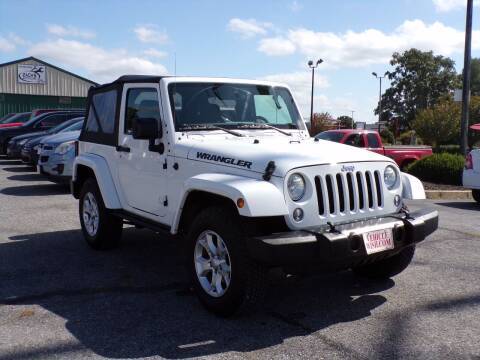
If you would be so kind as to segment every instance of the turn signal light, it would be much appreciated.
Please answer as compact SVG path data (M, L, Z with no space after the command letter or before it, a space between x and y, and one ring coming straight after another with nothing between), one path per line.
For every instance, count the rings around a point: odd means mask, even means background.
M243 208L245 204L245 202L243 198L239 198L238 200L237 198L237 204L238 208Z

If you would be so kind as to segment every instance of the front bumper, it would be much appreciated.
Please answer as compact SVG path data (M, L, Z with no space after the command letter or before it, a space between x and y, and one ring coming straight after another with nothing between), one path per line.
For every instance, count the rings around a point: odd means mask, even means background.
M47 176L51 180L55 182L69 182L71 178L72 174L72 167L74 158L72 158L68 155L62 155L51 153L49 155L45 155L42 152L39 157L38 166L38 171L42 174Z
M7 146L6 153L7 157L10 158L20 158L21 156L21 147L15 144L10 144Z
M403 249L423 240L438 228L438 212L434 210L423 209L412 213L408 216L401 214L339 225L330 230L320 229L316 231L294 231L274 234L267 236L250 238L247 244L250 256L262 263L270 266L295 267L304 268L309 267L335 269L348 268L361 265L395 255ZM393 228L394 249L368 255L365 248L362 235L367 232L383 228Z

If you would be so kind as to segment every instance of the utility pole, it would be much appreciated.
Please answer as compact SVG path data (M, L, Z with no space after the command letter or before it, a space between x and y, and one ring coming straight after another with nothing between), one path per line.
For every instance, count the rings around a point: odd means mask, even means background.
M464 60L463 77L462 100L461 134L461 152L466 155L468 148L468 130L469 114L470 92L471 66L471 48L472 26L472 20L473 0L467 0L466 25L465 37Z
M312 70L312 74L311 93L311 102L310 121L312 127L313 125L313 108L314 88L314 78L315 68L318 68L316 67L324 61L322 59L318 59L316 63L315 63L311 60L308 61L308 65Z
M380 120L381 122L382 106L381 98L382 92L382 79L386 77L388 74L388 72L385 72L384 76L378 76L376 72L372 72L372 75L377 78L379 79L379 103L378 108L379 106L378 121L378 130L379 134L381 130L381 125Z
M351 111L351 115L352 113L351 120L352 118L351 123L351 129L354 129L354 112L356 111L352 110Z

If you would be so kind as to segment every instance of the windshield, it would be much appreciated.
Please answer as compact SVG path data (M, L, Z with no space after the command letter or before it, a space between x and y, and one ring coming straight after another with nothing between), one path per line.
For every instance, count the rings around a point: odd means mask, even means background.
M82 129L84 121L83 122L83 118L79 119L77 117L76 122L75 122L69 126L68 126L60 131L60 132L64 132L80 130Z
M318 139L331 141L336 142L340 142L343 137L344 137L344 133L340 132L332 131L325 131L327 132L323 132L315 136Z
M215 83L171 83L169 87L170 104L177 131L205 128L211 126L219 126L231 128L268 128L265 125L288 129L303 129L301 118L290 93L286 88L261 85L247 84Z
M3 122L4 124L13 123L22 123L26 122L29 118L30 117L30 113L29 112L27 113L19 113L15 114L7 119L7 120Z

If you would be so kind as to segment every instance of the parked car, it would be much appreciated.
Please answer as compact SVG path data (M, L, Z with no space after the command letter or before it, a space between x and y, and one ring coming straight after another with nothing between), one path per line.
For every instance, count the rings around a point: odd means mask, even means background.
M79 117L84 115L84 111L64 111L58 112L45 113L29 120L20 126L11 128L0 129L0 155L6 155L8 143L12 138L16 136L34 132L45 131L72 118Z
M43 140L53 135L68 132L81 130L83 123L84 117L80 117L72 119L61 124L44 135L32 138L31 138L22 146L21 151L21 158L23 162L31 165L36 166L38 162L38 152L40 147Z
M30 118L31 113L29 112L26 112L22 113L17 113L10 116L3 120L0 124L0 129L4 128L17 127L22 126L25 122L29 120Z
M224 317L261 301L270 267L282 267L288 273L301 273L319 269L353 269L357 275L384 281L407 268L414 256L415 245L438 228L438 211L425 209L409 212L403 200L425 198L424 186L417 178L401 172L393 160L379 154L327 141L313 142L288 87L279 83L236 79L144 76L124 76L113 82L88 90L86 122L80 134L72 175L72 193L79 201L79 217L84 238L92 248L105 250L119 246L124 221L173 235L183 253L193 288L205 308Z
M69 183L71 179L73 163L75 158L75 142L77 141L80 134L80 129L73 131L66 131L43 139L41 144L38 149L38 170L41 174L45 175L52 181L56 182Z
M84 112L84 109L63 109L60 108L56 109L36 109L32 110L31 117L32 118L45 113L51 112L70 111L75 111Z
M31 140L42 138L42 137L58 133L59 132L82 119L74 118L63 122L54 127L47 130L43 131L34 132L16 136L12 138L9 142L7 146L7 156L10 158L21 158L21 152L23 147ZM28 160L24 162L29 162Z
M9 113L5 115L0 118L0 124L7 120L11 117L15 115L15 113Z
M339 130L329 130L316 135L315 138L321 140L327 140L366 149L375 152L393 159L399 166L403 170L408 165L415 161L433 154L431 146L409 145L398 145L384 146L382 140L377 131L346 129L341 129Z
M476 148L478 149L473 149L466 155L465 164L462 177L462 183L464 188L471 189L473 199L478 203L480 203L480 149ZM480 123L470 126L471 129L475 131L480 131Z

